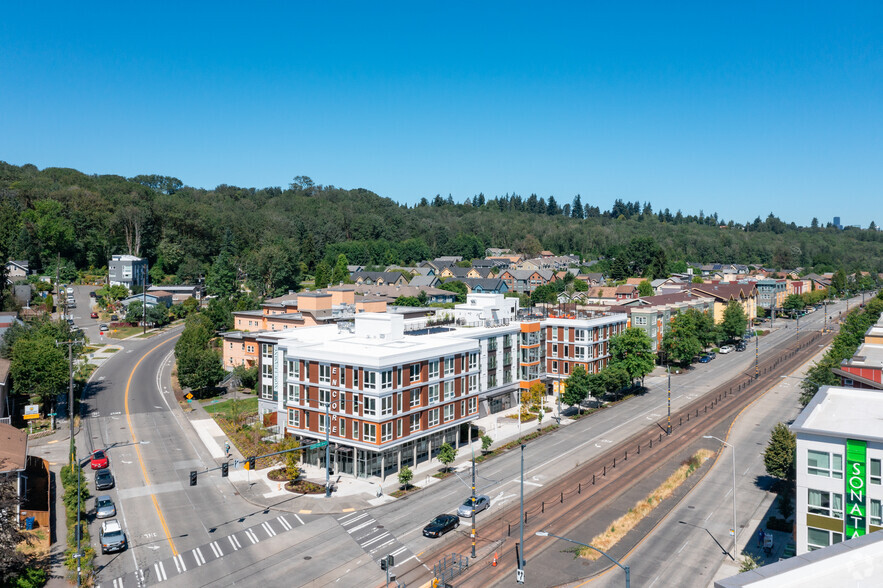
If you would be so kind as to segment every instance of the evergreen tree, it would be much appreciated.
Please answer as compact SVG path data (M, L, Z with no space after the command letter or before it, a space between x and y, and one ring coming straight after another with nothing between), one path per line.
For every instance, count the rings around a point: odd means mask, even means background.
M348 262L347 258L344 254L340 254L337 258L336 262L331 275L331 283L335 285L349 282L349 272L347 268Z
M771 432L771 437L763 457L766 470L769 475L784 480L791 481L795 480L796 436L784 423L778 423Z
M578 193L573 200L573 204L571 210L571 218L578 219L584 219L584 212L583 207L581 203L581 198Z
M331 276L331 269L327 263L323 260L317 264L315 274L315 288L324 288L328 287Z

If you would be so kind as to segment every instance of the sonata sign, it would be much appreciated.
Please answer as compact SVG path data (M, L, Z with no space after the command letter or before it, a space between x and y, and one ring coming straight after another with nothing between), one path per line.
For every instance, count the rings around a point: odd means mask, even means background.
M846 539L866 535L866 491L867 487L866 464L866 441L847 439L846 464L846 512L845 533Z

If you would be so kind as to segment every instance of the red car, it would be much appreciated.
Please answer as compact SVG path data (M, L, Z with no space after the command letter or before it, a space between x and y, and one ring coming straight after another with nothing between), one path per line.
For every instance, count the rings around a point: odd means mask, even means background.
M95 470L107 468L109 464L108 459L105 453L101 450L96 450L91 456L91 469Z
M95 319L99 318L99 316L97 312L92 312L91 311L90 318Z

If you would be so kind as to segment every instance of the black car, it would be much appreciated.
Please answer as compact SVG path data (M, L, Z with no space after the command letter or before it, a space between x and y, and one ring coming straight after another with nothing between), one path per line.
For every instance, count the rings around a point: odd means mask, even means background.
M435 538L439 537L447 532L457 528L460 523L458 516L449 514L440 514L430 521L423 529L423 535L426 537Z
M95 486L96 490L104 490L113 488L115 484L114 478L109 469L105 468L97 471L95 477Z

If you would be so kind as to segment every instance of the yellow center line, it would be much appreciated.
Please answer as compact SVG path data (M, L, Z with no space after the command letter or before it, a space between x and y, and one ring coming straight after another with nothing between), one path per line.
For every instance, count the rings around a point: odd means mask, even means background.
M151 349L140 358L133 368L127 381L125 392L125 412L128 425L136 452L146 485L150 487L150 480L146 470L129 411L129 393L132 380L137 369L141 362L155 350L173 340L172 338L158 345ZM176 548L156 497L153 493L149 493L160 521L162 527L169 542L174 556L178 555Z

